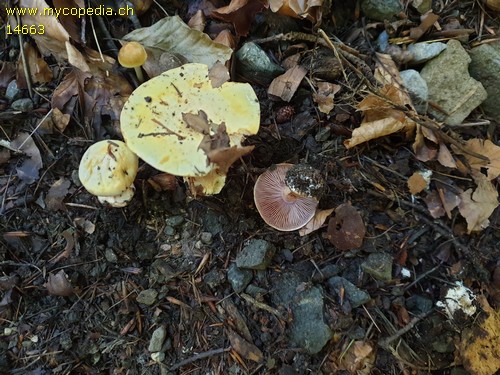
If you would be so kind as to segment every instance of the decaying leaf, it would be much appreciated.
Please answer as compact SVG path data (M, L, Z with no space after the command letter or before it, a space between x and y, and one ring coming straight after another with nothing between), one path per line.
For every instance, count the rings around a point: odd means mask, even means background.
M465 329L462 334L461 342L459 346L459 351L462 358L464 367L473 375L490 375L497 374L500 367L500 358L498 350L500 347L500 310L491 310L488 317L481 323L470 328Z
M71 43L69 34L59 21L55 15L44 15L43 12L32 12L26 11L22 19L24 25L33 26L38 32L29 34L35 41L40 51L44 55L53 55L59 61L67 61L72 65L83 71L89 71L89 66L82 55ZM19 8L36 9L51 9L45 0L19 0ZM17 24L15 17L10 17L10 23L14 29ZM40 25L43 25L43 32L40 32Z
M59 296L71 296L74 292L73 288L67 277L66 273L62 269L56 274L49 274L47 283L44 284L49 294Z
M88 220L80 217L78 217L73 220L73 221L76 226L82 229L85 233L90 234L94 233L95 229L95 224Z
M252 146L242 146L240 147L236 146L221 148L214 149L207 153L209 161L218 165L218 169L225 174L228 170L231 165L237 160L243 156L251 152L254 148L253 144Z
M229 5L217 9L212 12L212 16L233 24L237 35L247 36L256 14L267 8L267 2L264 0L231 0Z
M424 201L426 204L429 212L433 218L437 218L441 217L445 215L446 211L445 211L440 198L438 192L434 190L428 194L427 195L424 199Z
M63 202L63 200L68 193L71 182L68 180L63 179L65 178L60 178L52 184L49 190L45 199L45 203L48 209L53 211L60 210L65 210L66 208Z
M344 203L337 207L329 222L326 236L336 248L343 251L358 248L362 245L366 231L365 225L359 212L349 203Z
M321 8L323 4L323 0L269 0L270 9L274 12L296 18L304 18L309 20L313 22L318 22L321 18Z
M17 174L20 179L29 184L30 184L38 180L39 176L39 171L43 166L40 152L38 148L30 135L26 133L19 133L18 137L11 142L10 146L21 151L26 157L22 163L16 167Z
M32 82L37 83L46 83L51 81L53 77L53 73L44 59L40 57L39 53L32 45L28 43L24 43L24 50L25 58L27 62L29 68L28 70L30 74ZM23 65L21 56L19 56L18 63L18 70L17 77L18 87L26 87Z
M300 236L304 236L308 234L313 232L321 227L324 223L328 217L335 209L328 209L326 210L317 210L314 217L307 223L304 227L300 228L299 233Z
M453 168L453 169L457 168L457 165L451 153L446 145L442 143L439 144L439 149L437 159L441 165L442 165L449 168Z
M223 63L217 62L209 71L209 78L211 82L213 88L217 88L221 86L226 82L228 82L230 78L230 76L229 72L227 68Z
M373 95L368 95L357 107L364 112L364 117L363 121L359 127L353 130L351 139L344 141L344 145L348 148L350 148L373 139L399 132L404 132L406 136L413 134L415 127L415 122L407 117L403 112L392 108L391 104L381 98L386 97L393 102L403 105L408 105L411 103L409 97L397 87L392 85L385 85L379 92L381 97Z
M350 374L365 375L369 375L375 363L376 354L372 343L364 341L355 341L346 351L340 360L339 369L347 370Z
M233 349L244 358L252 361L257 363L261 363L264 359L263 355L259 348L252 344L247 341L238 334L231 329L227 329L227 334L230 342Z
M306 74L307 74L307 69L299 65L297 65L292 68L288 70L283 74L275 78L271 83L268 89L268 95L272 98L278 98L284 101L289 102L292 98Z
M202 33L204 29L206 24L206 19L204 14L202 10L198 10L189 20L188 22L188 26L195 30L201 31Z
M465 147L466 150L482 155L489 158L489 162L475 157L467 153L463 152L454 147L455 152L463 154L467 160L471 168L479 173L483 167L487 170L487 175L489 180L493 180L500 175L500 146L498 146L489 140L471 139L466 142Z
M329 114L334 107L334 97L336 93L340 90L341 86L336 84L334 84L327 82L318 82L317 84L318 88L316 93L313 93L313 97L314 101L318 104L318 108L322 113Z
M170 191L175 190L178 185L176 176L166 173L160 173L153 176L147 180L150 185L158 192L163 191Z
M158 57L163 52L169 52L181 55L190 62L202 63L206 65L210 68L218 61L224 63L229 60L232 54L232 49L221 44L213 42L205 33L193 29L186 25L179 16L172 16L163 18L151 26L137 29L122 37L126 41L136 41L140 43L150 51L158 53Z
M462 193L460 196L461 201L458 207L460 213L467 221L468 234L474 231L480 231L489 226L489 221L488 219L499 204L498 201L498 191L494 186L484 175L477 173L474 177L478 187L473 191L469 189Z

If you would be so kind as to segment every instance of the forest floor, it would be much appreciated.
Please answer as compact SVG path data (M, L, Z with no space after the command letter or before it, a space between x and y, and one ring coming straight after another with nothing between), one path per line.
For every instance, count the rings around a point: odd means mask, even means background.
M233 1L234 9L216 17L212 12L229 1L157 1L138 20L143 28L176 14L186 23L200 10L206 13L204 31L213 38L223 29L230 30L235 51L253 39L277 67L297 53L306 74L288 76L287 84L269 94L270 82L285 71L252 75L242 67L241 59L232 58L232 80L251 83L260 103L260 131L244 141L255 149L232 164L222 191L214 196L195 197L180 177L172 179L140 160L133 200L124 208L105 207L80 184L78 170L81 157L90 145L102 139L120 139L119 112L137 82L134 71L113 64L107 79L92 69L106 69L89 61L98 48L92 35L95 26L102 53L115 58L119 39L137 26L128 18L108 16L78 19L78 39L68 20L60 19L77 51L91 67L90 73L81 73L58 48L65 41L50 40L54 53L46 53L48 40L24 35L27 63L21 60L19 36L15 33L0 41L0 137L3 141L0 156L0 374L428 374L494 374L499 367L500 300L500 210L496 208L499 162L498 149L500 119L486 115L479 106L466 119L467 126L450 126L413 111L406 102L377 93L377 66L402 70L406 63L387 64L376 50L382 31L406 44L410 29L421 26L421 14L409 2L395 18L386 22L370 20L352 2L325 2L321 13L314 7L306 19L273 13L265 1ZM321 210L336 209L309 234L274 230L264 222L254 204L253 187L259 175L279 163L306 163L320 171L328 187L318 203ZM439 41L459 40L467 51L477 41L498 37L498 18L480 2L443 1L420 40L434 41L435 26L455 25ZM400 127L350 147L355 130L367 122L368 108L378 100L388 105L379 110L379 122L400 117L410 119L437 136L423 141L434 157L424 158L415 141L415 128ZM484 157L478 178L466 148L472 138L492 146L473 149ZM259 270L242 266L255 248L267 252ZM353 230L363 242L355 245L343 243ZM454 166L437 157L437 150L447 149ZM495 198L478 203L481 188ZM25 66L31 67L31 78L26 79ZM290 93L289 102L276 97ZM7 88L15 77L18 88ZM8 24L2 9L4 32ZM456 206L445 205L456 198Z

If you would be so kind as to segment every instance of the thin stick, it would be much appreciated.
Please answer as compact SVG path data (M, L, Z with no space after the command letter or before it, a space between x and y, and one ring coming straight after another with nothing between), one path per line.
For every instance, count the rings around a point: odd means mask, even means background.
M180 368L181 367L196 361L206 358L222 354L231 350L231 348L217 348L219 349L215 349L200 353L194 355L176 364L169 368L169 371L174 371Z

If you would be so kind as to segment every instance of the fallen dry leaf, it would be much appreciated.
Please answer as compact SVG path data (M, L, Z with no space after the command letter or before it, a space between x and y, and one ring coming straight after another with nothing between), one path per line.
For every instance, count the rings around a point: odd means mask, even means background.
M189 20L188 22L188 26L193 29L202 32L205 28L206 23L206 19L204 14L202 10L198 10Z
M256 14L267 8L267 1L263 0L231 0L230 4L212 11L212 17L228 22L233 24L237 35L247 36Z
M95 224L88 220L80 217L78 217L73 220L73 221L76 226L84 230L85 233L90 234L94 233L95 229Z
M154 53L159 60L162 52L168 52L183 56L188 62L205 64L210 68L218 61L224 63L229 60L233 52L231 48L212 41L207 34L191 28L186 24L182 20L179 16L171 16L162 19L150 26L134 30L123 37L124 41L137 41L147 48L148 53Z
M63 179L65 178L60 178L52 184L49 190L45 199L45 203L48 209L54 211L61 210L65 210L66 208L63 202L63 200L68 193L71 182L68 180Z
M53 73L44 59L39 56L38 50L28 43L24 43L24 52L32 82L37 83L46 83L51 81L53 77ZM24 76L24 72L22 58L23 57L19 56L18 63L18 68L17 77L18 87L26 87L26 77Z
M327 218L335 209L329 209L325 210L317 210L314 216L304 227L300 228L299 233L300 236L304 236L318 229L323 225Z
M228 170L231 165L237 160L243 156L249 153L253 150L255 146L243 146L241 147L235 146L215 149L207 153L209 161L218 165L221 172L225 174Z
M489 180L493 180L500 175L500 147L489 140L471 139L466 142L464 148L467 150L488 157L490 162L478 158L454 148L455 153L463 154L467 160L471 168L479 172L484 168L487 170L487 175Z
M263 355L259 348L252 344L247 341L238 334L231 329L227 329L227 334L232 348L239 354L244 358L252 361L257 363L261 363L264 359Z
M278 98L284 101L289 102L292 98L306 74L307 74L307 69L299 65L297 65L292 68L288 70L283 74L275 78L271 83L268 89L268 95L272 98Z
M26 133L20 133L9 145L15 149L19 149L26 157L22 163L16 167L18 177L23 181L29 184L33 183L39 179L39 171L43 165L40 152L38 148L30 135Z
M431 12L429 12L421 16L421 22L419 26L411 28L410 31L410 38L411 38L415 41L416 41L431 28L434 24L439 18L439 15L434 14Z
M476 231L480 231L489 226L489 221L488 219L499 204L498 201L498 192L492 183L485 176L480 173L477 173L473 176L478 186L473 192L471 188L460 194L461 203L458 206L460 214L466 219L468 233Z
M363 341L354 341L343 353L337 365L339 370L347 370L350 374L365 375L370 375L375 362L376 354L372 343Z
M64 270L60 270L57 274L49 274L47 283L44 284L44 286L51 295L62 296L71 296L74 292L73 288L71 284L68 280L67 276Z
M44 15L40 11L33 15L26 11L22 19L24 25L33 26L38 30L41 24L44 28L43 32L31 33L30 35L35 41L41 53L46 56L53 55L59 61L67 62L83 71L89 71L89 66L82 54L70 43L70 35L62 25L55 15ZM31 9L35 8L40 9L50 9L49 5L43 0L19 0L19 7ZM10 17L10 22L13 28L18 24L14 17Z
M163 191L171 191L175 190L178 185L176 176L166 173L160 173L153 176L147 180L149 184L153 187L154 190L158 192Z
M446 167L455 169L457 166L456 162L448 148L445 144L441 143L440 142L437 158L440 164Z
M337 207L329 221L328 228L326 236L335 247L340 250L343 251L359 248L362 244L366 231L365 225L359 212L349 203L344 203Z
M348 148L350 148L373 139L399 132L404 132L407 137L414 132L415 126L415 122L407 117L403 112L394 109L383 97L387 97L394 102L402 105L406 105L410 104L409 97L403 94L401 90L392 85L385 85L379 92L381 97L373 95L369 95L359 103L358 108L364 112L364 117L363 121L359 127L353 130L351 139L344 141L344 145Z
M318 82L317 84L318 88L316 93L313 93L313 97L314 101L318 104L318 108L322 113L329 114L334 107L334 97L337 92L341 89L341 85L334 84L327 82Z
M323 0L269 0L270 9L274 12L296 18L303 18L316 23L318 21L321 19L321 8L323 4Z
M424 198L424 202L426 203L428 211L433 218L438 218L444 216L446 212L444 208L438 192L434 190L433 190Z

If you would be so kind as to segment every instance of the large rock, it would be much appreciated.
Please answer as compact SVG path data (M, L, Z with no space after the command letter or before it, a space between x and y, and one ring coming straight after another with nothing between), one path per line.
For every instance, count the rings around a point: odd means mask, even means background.
M442 109L445 113L433 108L429 108L429 112L439 120L451 125L460 125L468 115L487 98L487 93L483 86L469 75L468 68L471 59L459 41L454 40L450 40L447 44L446 50L425 65L421 72L421 76L427 83L429 94L429 102L434 103L437 107Z
M487 44L483 44L471 50L470 55L472 60L470 64L469 69L471 76L481 82L488 94L488 98L482 103L482 107L487 115L488 115L498 122L500 122L500 57L500 42L498 42Z

